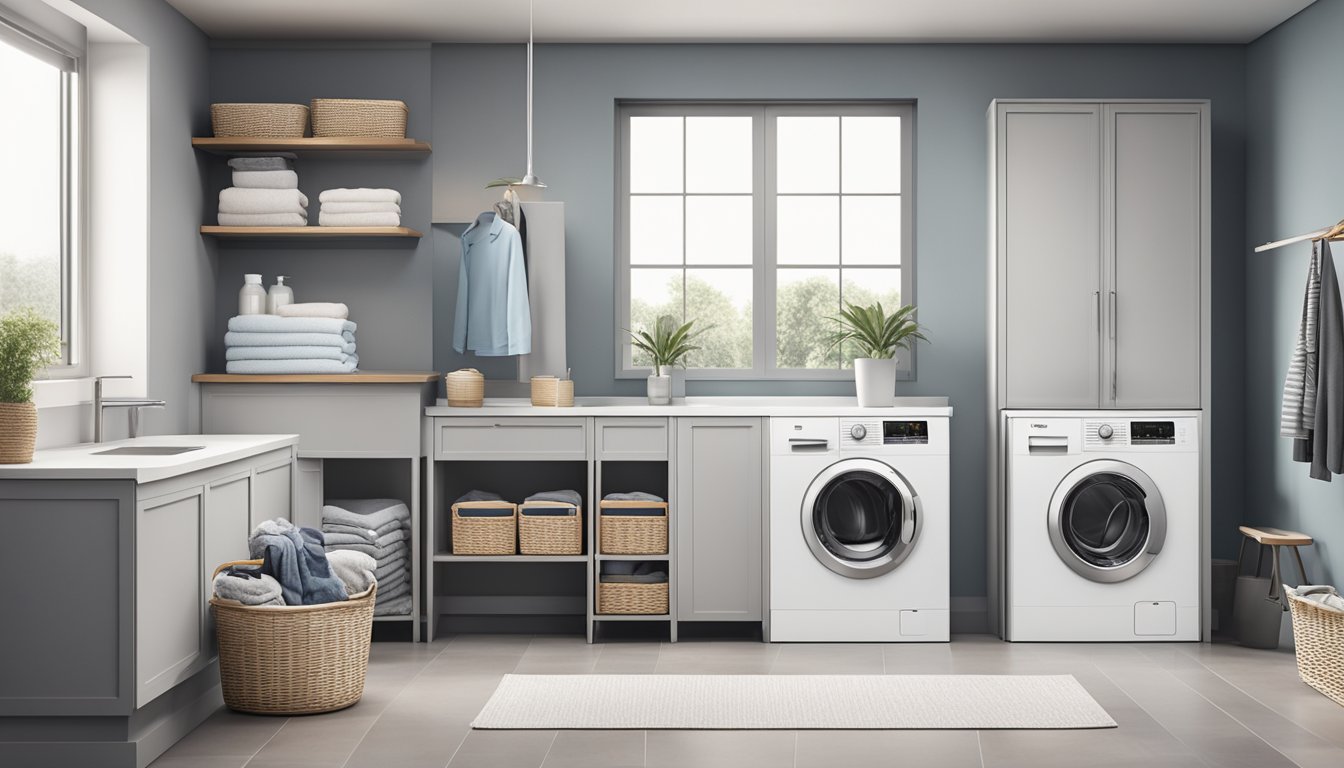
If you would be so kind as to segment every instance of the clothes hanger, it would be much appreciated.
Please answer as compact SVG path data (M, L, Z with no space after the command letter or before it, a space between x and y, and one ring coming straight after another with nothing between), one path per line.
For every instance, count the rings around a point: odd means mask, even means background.
M1263 244L1253 249L1257 253L1264 252L1307 240L1319 241L1324 240L1337 240L1344 239L1344 219L1334 226L1276 241Z

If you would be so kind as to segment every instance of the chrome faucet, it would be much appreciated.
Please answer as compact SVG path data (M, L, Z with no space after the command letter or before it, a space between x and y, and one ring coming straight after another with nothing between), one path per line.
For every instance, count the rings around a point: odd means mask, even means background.
M102 392L103 381L107 379L131 379L129 375L96 376L94 384L94 443L103 443L103 412L105 408L127 408L129 420L129 436L133 438L138 437L140 409L150 407L162 408L166 406L166 401L159 399L131 398L104 398Z

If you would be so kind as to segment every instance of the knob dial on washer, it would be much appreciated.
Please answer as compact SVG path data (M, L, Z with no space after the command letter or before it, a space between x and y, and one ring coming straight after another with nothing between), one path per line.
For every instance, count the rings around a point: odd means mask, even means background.
M1098 427L1098 436L1102 439L1109 439L1113 436L1114 432L1113 428L1108 424L1103 424Z
M861 424L855 424L851 427L850 434L853 439L857 441L861 441L867 436L867 430L865 426Z

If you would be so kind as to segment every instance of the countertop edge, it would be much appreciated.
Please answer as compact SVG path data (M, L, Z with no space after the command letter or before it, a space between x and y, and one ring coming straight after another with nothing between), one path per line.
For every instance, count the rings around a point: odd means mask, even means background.
M38 452L32 464L0 465L0 481L13 480L130 480L139 485L165 480L220 466L251 457L288 447L297 448L300 438L297 434L227 435L232 439L252 437L255 442L229 447L223 450L189 458L183 462L167 466L92 466L80 467L40 466L42 450ZM135 439L141 443L156 441L191 442L192 438L209 438L209 435L174 435L170 436L145 436ZM105 445L110 448L133 441L112 441ZM79 446L65 446L51 451L72 450Z

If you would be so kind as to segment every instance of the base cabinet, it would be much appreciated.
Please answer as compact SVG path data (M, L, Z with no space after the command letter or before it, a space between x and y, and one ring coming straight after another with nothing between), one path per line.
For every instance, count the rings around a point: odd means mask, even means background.
M760 621L763 613L762 566L764 503L763 444L765 429L761 418L702 417L677 419L676 491L674 497L678 509L677 584L677 618L681 621Z

